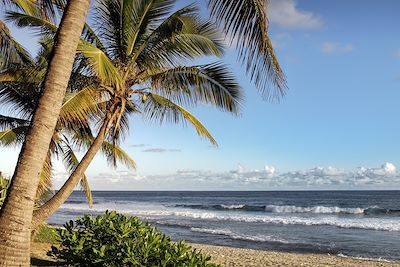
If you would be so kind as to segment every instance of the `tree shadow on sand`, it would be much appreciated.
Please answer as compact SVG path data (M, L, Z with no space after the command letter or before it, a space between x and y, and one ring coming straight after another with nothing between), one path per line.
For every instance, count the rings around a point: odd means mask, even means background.
M64 266L63 263L54 261L41 259L36 257L31 257L31 266Z

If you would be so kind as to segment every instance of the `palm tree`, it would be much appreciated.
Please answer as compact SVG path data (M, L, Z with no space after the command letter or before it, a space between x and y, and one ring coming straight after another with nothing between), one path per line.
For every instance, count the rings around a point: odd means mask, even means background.
M52 56L43 87L44 89L32 119L31 125L21 150L16 168L4 203L0 212L0 266L30 266L30 223L32 219L34 200L39 182L39 174L45 161L52 136L54 132L67 85L69 80L76 49L90 3L90 0L76 0L69 1L62 18L53 51Z
M240 99L240 89L227 68L221 64L217 63L199 66L188 66L182 65L185 59L192 59L207 55L222 56L223 48L218 32L210 22L199 19L196 8L190 5L171 14L174 1L154 1L142 0L135 4L120 6L118 1L102 0L97 3L94 19L97 23L93 28L88 25L84 28L90 35L85 35L78 47L78 55L76 64L81 71L80 75L95 81L97 88L104 100L102 107L104 115L97 123L100 129L91 146L64 186L47 202L38 210L34 212L33 229L54 212L68 197L104 141L105 140L117 146L128 129L128 115L134 113L139 113L150 120L178 122L185 121L193 125L199 135L209 139L213 144L217 143L208 131L183 105L196 105L200 103L210 104L226 111L237 113ZM40 18L11 12L8 17L20 26L36 26L50 34L56 30L56 26ZM129 19L126 14L133 14ZM102 33L96 37L95 32Z
M77 74L73 72L74 79L70 81L66 96L63 103L56 129L52 137L47 158L40 174L40 180L36 196L36 200L42 200L51 188L52 160L56 157L62 159L66 168L70 173L80 163L73 150L81 150L88 147L93 139L92 133L88 123L90 116L95 115L97 111L96 92L85 79L85 87L79 88L83 82ZM0 145L7 146L21 145L28 130L31 119L41 92L41 86L48 63L49 55L51 51L51 40L45 38L40 41L42 48L35 60L30 59L28 64L13 64L0 73L0 101L4 106L9 105L12 111L20 116L17 117L0 115ZM102 153L112 162L118 161L124 163L129 168L134 168L135 164L128 154L118 147L114 147L111 143L103 142ZM92 196L86 175L82 175L80 180L81 188L85 191L90 207L92 204Z
M34 118L31 129L26 139L24 147L21 151L18 165L14 175L13 186L15 193L10 193L8 208L4 208L0 214L0 264L11 266L28 266L29 254L29 231L26 222L31 213L33 205L32 199L39 180L32 177L38 174L46 156L47 147L56 124L58 114L66 87L75 47L78 41L78 35L85 22L85 15L89 7L89 0L75 0L69 2L68 12L64 13L57 40L57 44L51 66L48 71L44 92ZM266 2L262 0L244 0L240 1L222 0L208 0L209 5L212 16L218 20L224 27L225 32L238 40L237 45L242 63L247 65L246 69L257 86L267 97L278 95L268 90L270 81L279 94L283 94L285 87L285 79L273 52L272 47L267 35ZM18 225L12 227L7 225L7 220L20 221ZM43 107L47 104L51 105L51 109ZM57 71L59 71L59 82L57 83ZM26 199L17 196L26 195ZM13 0L20 2L25 0ZM143 99L147 98L143 94Z

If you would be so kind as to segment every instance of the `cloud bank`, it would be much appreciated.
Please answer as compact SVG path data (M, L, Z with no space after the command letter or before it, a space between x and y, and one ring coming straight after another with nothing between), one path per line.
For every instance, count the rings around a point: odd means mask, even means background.
M394 164L386 162L379 167L359 167L353 170L348 171L330 166L326 167L315 167L307 170L303 170L286 172L279 172L274 166L266 165L262 170L252 170L240 165L234 170L223 172L216 172L197 170L178 170L175 174L161 175L140 175L130 172L123 172L103 173L98 175L91 180L94 189L101 189L105 188L109 190L123 189L128 190L284 190L351 189L355 190L360 189L400 189L400 174ZM110 185L117 186L112 188Z

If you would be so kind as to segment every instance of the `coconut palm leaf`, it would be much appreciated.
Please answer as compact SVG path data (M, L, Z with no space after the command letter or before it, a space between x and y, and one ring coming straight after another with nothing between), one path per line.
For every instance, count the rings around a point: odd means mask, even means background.
M64 99L59 118L58 123L59 127L64 127L70 129L75 129L78 127L88 127L90 116L98 112L97 101L97 97L98 93L92 86L88 86L77 92L71 93L67 93Z
M51 155L50 151L48 151L42 170L39 175L39 183L36 194L36 199L39 200L43 199L49 192L51 190L52 186L52 168Z
M4 130L21 126L29 126L30 122L30 121L18 118L8 116L0 115L0 130Z
M28 130L28 126L18 126L20 127L16 127L5 130L0 132L0 144L3 146L18 146L22 144L24 142L25 136Z
M13 112L18 115L18 117L25 119L30 119L36 106L38 97L40 96L40 87L34 84L25 83L17 82L2 82L0 85L0 104L4 105L4 106L8 105Z
M242 99L240 91L240 87L235 80L233 74L229 71L227 67L219 63L198 66L182 66L157 72L152 75L150 71L142 75L147 77L143 79L150 79L153 92L164 95L171 100L180 104L196 105L198 102L207 103L223 110L237 114L240 106L239 104Z
M247 72L266 98L271 99L277 99L285 93L286 85L286 79L277 59L267 32L268 28L268 22L266 14L268 1L264 0L243 0L239 1L223 0L208 0L208 5L215 22L219 25L221 25L231 42L235 42L239 52L239 59L246 67ZM272 84L274 88L269 85Z
M0 68L2 69L7 66L12 64L19 63L31 63L32 61L31 57L27 50L22 46L12 37L8 28L4 22L0 20Z
M54 35L57 31L57 26L52 22L45 18L35 15L31 15L12 11L8 11L6 14L6 20L13 23L17 26L22 28L27 27L37 30L37 34L41 35L45 34L50 36L54 36Z
M72 173L79 164L79 161L74 152L71 146L68 141L68 140L64 141L63 142L63 160L64 164L69 172ZM81 188L84 191L89 204L90 209L91 208L93 204L93 200L92 195L89 184L87 180L87 178L85 174L83 174L80 180Z
M155 25L157 25L163 17L169 13L173 6L175 0L143 0L125 1L103 0L97 1L96 12L94 17L94 21L98 21L95 28L98 30L98 34L107 44L108 51L113 57L123 61L128 58L141 35L147 34L148 30L154 30Z
M193 58L210 55L221 57L223 53L223 44L219 33L216 27L208 21L199 19L197 15L197 7L190 5L175 12L161 24L158 28L153 31L147 39L136 52L135 58L138 65L141 69L157 66L157 67L174 66L183 59L188 58Z
M117 166L117 162L119 162L126 166L127 168L132 169L136 169L136 164L134 160L129 156L129 154L119 147L113 144L106 141L104 143L103 141L102 151L105 156L106 157L109 164L115 167Z
M106 84L108 84L119 87L121 83L121 78L117 68L114 65L110 58L100 49L94 45L90 43L82 40L78 46L77 52L83 54L87 58L90 65L91 69L94 73L100 80Z
M15 6L23 11L28 14L33 14L37 12L37 9L36 0L2 0L2 3L5 5L11 6Z
M80 186L82 191L83 190L86 196L89 206L89 208L92 208L93 206L93 198L90 186L86 175L83 175L80 181Z
M194 116L188 111L181 106L162 96L152 93L148 93L143 112L145 117L149 120L159 121L160 123L167 122L177 123L182 122L187 122L191 124L196 130L199 136L208 139L213 145L218 146L217 142L204 125Z

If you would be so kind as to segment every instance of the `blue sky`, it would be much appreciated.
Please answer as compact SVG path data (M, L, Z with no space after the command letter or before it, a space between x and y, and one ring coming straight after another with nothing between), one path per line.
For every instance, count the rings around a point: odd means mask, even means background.
M240 116L236 117L204 106L191 110L208 128L220 144L215 149L205 140L200 140L193 128L176 125L150 125L138 117L131 118L131 131L123 146L136 159L138 166L137 172L128 171L123 168L112 171L101 157L96 158L88 171L92 188L115 190L129 189L138 190L166 189L170 190L257 189L267 190L288 189L352 189L381 188L400 189L400 176L395 166L400 164L400 126L398 122L400 91L400 36L397 28L400 2L395 0L375 1L271 0L269 11L271 37L281 64L287 76L289 91L279 104L272 104L263 100L253 85L244 74L244 69L234 60L235 54L233 50L228 51L224 61L230 64L245 92L245 100ZM18 151L10 149L0 149L0 170L12 174ZM60 164L56 169L57 184L61 183L66 176ZM34 42L33 38L14 30L20 40ZM29 43L28 48L34 50L34 46Z

